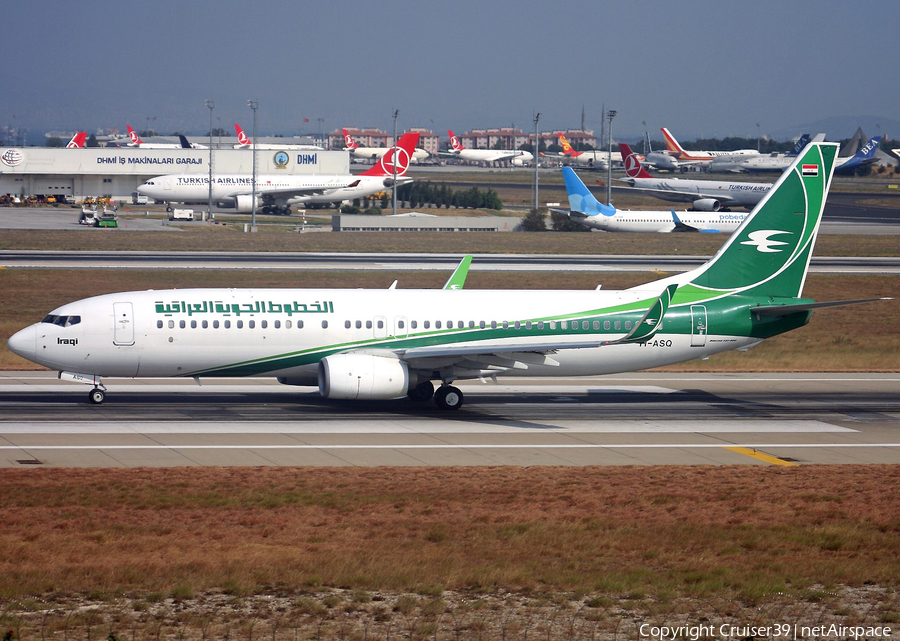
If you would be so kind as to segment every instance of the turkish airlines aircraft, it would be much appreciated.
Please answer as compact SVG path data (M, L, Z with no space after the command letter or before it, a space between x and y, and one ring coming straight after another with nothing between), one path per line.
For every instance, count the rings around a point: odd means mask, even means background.
M254 148L258 150L324 150L321 146L312 145L290 144L286 144L282 145L278 144L262 143L254 144L239 125L236 122L234 125L238 140L238 144L233 146L234 149L247 149Z
M314 203L328 204L349 201L392 188L395 173L394 160L396 155L396 176L398 185L413 181L406 176L410 156L419 138L419 133L409 133L401 137L397 147L390 148L388 153L368 171L357 175L295 175L265 174L257 176L257 204L264 214L290 214L290 205ZM188 203L207 203L209 196L209 176L194 174L175 174L156 177L139 186L136 191L158 201ZM216 202L235 207L240 213L253 211L253 179L251 174L219 174L213 176L212 198Z
M440 409L457 410L465 400L453 381L499 376L589 376L647 369L744 348L807 324L814 309L862 301L815 302L801 296L835 164L837 144L811 144L710 260L693 270L621 291L458 290L451 285L441 290L281 289L185 289L107 294L65 304L51 311L43 320L17 332L7 342L12 353L59 372L62 379L90 384L89 401L101 404L107 395L102 377L219 377L270 376L287 385L316 386L325 398L373 400L407 396L419 402L432 398Z
M451 149L446 152L438 152L442 155L453 157L463 160L477 162L489 163L496 162L509 162L514 165L524 165L525 163L533 161L533 156L530 152L519 150L504 150L470 149L463 147L458 138L453 134L452 130L447 130L450 137Z
M147 149L206 149L209 147L196 143L190 143L184 135L179 135L180 143L145 143L134 130L128 124L127 129L130 138L130 142L126 144L130 147L137 147Z
M618 143L624 159L627 177L619 179L637 190L664 200L678 202L691 202L693 209L700 211L715 211L736 206L749 208L759 203L772 187L772 183L747 183L682 179L674 178L655 178L643 168L638 158L626 143Z
M599 202L590 192L574 170L569 167L562 167L570 209L567 213L572 220L600 230L614 232L684 232L733 233L748 214L741 213L713 213L667 210L622 210Z
M67 144L65 148L84 148L87 135L86 132L77 132Z
M354 140L352 136L346 129L342 129L346 146L342 150L347 151L352 155L361 158L372 159L372 160L380 158L390 149L386 147L360 147ZM412 162L417 163L428 158L430 154L426 150L417 147L412 156Z

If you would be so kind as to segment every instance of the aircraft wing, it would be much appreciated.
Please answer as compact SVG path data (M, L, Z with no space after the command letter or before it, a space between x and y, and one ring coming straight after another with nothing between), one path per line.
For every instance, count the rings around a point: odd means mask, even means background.
M261 200L274 199L278 198L287 199L294 197L318 195L346 186L340 184L333 184L313 187L288 187L277 189L265 189L257 191L257 197ZM229 193L222 198L234 198L238 196L247 196L252 195L252 190L244 188ZM351 184L347 186L353 186L352 182Z
M694 232L715 233L719 233L719 230L715 229L711 229L701 228L686 224L678 217L674 209L670 209L675 227L674 232Z
M678 285L672 284L667 287L630 331L616 339L608 340L580 340L570 335L574 340L555 337L543 342L500 342L482 341L467 345L437 345L395 350L396 355L414 368L435 369L453 366L477 371L490 370L528 369L528 365L541 365L556 366L560 364L550 355L561 350L592 348L649 341L662 327L662 321Z

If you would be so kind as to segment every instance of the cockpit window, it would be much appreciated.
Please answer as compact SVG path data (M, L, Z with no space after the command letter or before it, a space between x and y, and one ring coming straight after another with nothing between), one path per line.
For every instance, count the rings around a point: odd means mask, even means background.
M40 322L52 324L62 327L69 327L80 323L81 319L80 315L56 315L50 314Z

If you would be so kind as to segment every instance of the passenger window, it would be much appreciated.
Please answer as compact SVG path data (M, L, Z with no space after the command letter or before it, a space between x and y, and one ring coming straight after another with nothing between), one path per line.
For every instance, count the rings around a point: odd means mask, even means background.
M191 323L191 327L192 329L196 329L197 327L197 322L196 320L192 320Z
M600 322L598 321L593 321L593 329L595 330L599 330L600 328Z
M281 322L280 320L276 320L275 322L274 320L274 326L276 329L280 329L281 327Z
M515 322L514 326L516 330L519 330L521 328L521 324L520 321L515 321Z
M328 327L328 322L327 320L323 320L321 323L321 325L323 329L327 329Z
M236 325L238 329L242 329L243 327L243 322L242 320L238 320L236 324Z
M632 322L630 320L625 322L625 329L631 329L632 326Z
M544 328L544 323L543 321L539 321L537 324L537 329L539 330L543 330Z
M568 321L561 321L561 329L563 330L567 330L568 328Z
M292 327L292 322L291 320L287 320L286 322L285 320L285 328L287 329L291 329Z
M203 320L202 323L202 327L203 329L207 329L209 325L208 321L207 320Z
M474 329L475 327L475 322L473 321L469 321L469 325L468 325L470 329Z
M179 323L179 327L182 329L186 328L186 322L183 320L182 319Z
M502 324L503 329L508 329L509 327L509 322L507 321L503 321Z
M398 327L399 329L403 329L405 326L405 324L403 320L399 320L398 323Z
M556 321L551 321L550 320L549 325L550 330L555 330L556 328Z
M377 323L377 327L378 329L382 329L384 328L384 324L383 320L378 320Z
M213 323L213 327L214 329L218 329L219 327L219 322L218 320L214 320Z
M226 329L230 329L231 327L231 321L229 320L225 320L224 323L224 328Z
M355 324L356 329L361 329L362 327L362 322L358 320L355 323Z
M491 321L491 329L497 329L497 322L495 321Z
M266 329L268 325L267 321L266 320L262 320L260 325L262 329Z
M620 330L621 328L621 321L616 320L614 324L614 329L616 330Z
M255 327L255 322L254 320L250 320L249 322L248 320L248 328L250 329L254 329Z
M527 321L525 325L525 326L527 330L531 330L533 326L533 324L531 321Z
M302 320L298 320L297 323L297 328L299 329L303 329L304 325L304 321Z
M351 328L351 321L347 320L346 320L344 325L346 330Z
M583 321L582 322L582 329L587 330L589 329L589 321L585 321L587 320Z
M427 320L423 322L423 325L424 329L429 329L430 327L430 321Z
M173 329L175 325L174 320L169 320L168 323L168 327L169 329Z
M609 330L611 327L610 320L609 322L608 320L603 322L603 326L604 330Z
M163 322L162 320L158 320L157 323L157 328L163 328Z
M410 322L411 329L417 329L417 322L418 321L414 320Z

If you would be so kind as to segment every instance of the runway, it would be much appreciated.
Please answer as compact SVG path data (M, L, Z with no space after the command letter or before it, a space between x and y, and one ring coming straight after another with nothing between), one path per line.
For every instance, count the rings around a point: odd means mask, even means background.
M87 467L220 465L229 466L409 466L747 464L788 466L815 463L900 463L900 374L632 374L584 379L501 379L501 385L466 382L458 384L466 396L466 405L456 413L439 412L431 403L415 404L405 399L374 402L338 402L322 399L313 389L284 387L269 379L206 380L201 388L191 380L107 380L108 400L100 407L87 403L88 386L59 382L51 372L7 372L0 374L0 467L62 466Z
M273 252L76 251L65 252L34 250L1 250L0 267L13 268L154 269L259 269L282 270L381 270L394 272L431 270L452 271L460 260L461 255L413 253ZM500 271L559 272L562 267L569 272L650 271L683 272L698 266L709 260L707 256L609 255L475 254L470 271ZM810 273L850 274L900 274L900 257L813 257L810 263Z

